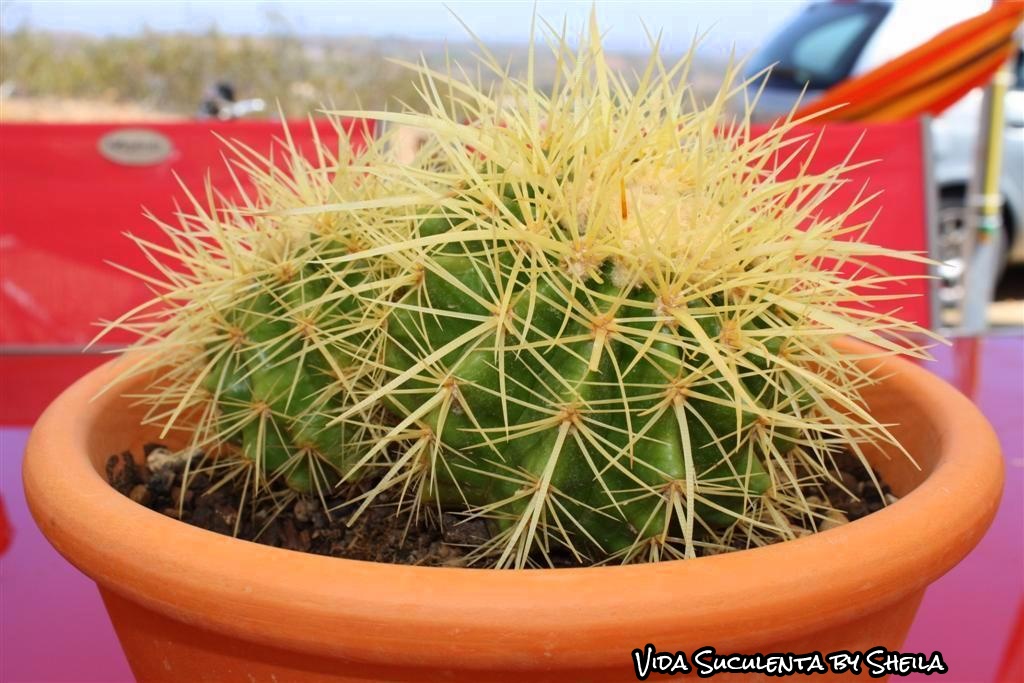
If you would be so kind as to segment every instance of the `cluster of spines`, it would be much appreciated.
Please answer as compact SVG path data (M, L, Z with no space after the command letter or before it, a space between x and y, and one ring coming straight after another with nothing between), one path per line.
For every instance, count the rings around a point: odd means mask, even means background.
M426 113L376 113L378 119L423 128L430 135L411 163L398 162L385 134L357 157L344 150L310 164L292 145L289 172L236 148L260 193L244 206L213 214L195 203L195 216L166 229L177 249L146 248L180 262L164 269L160 305L118 323L141 331L150 363L171 367L166 380L149 391L153 419L171 427L188 413L196 447L238 453L231 476L245 471L257 493L282 478L295 489L321 493L341 480L374 475L356 515L394 486L418 509L454 509L489 520L494 537L475 553L505 567L549 562L556 550L590 561L674 558L794 535L792 520L822 518L804 493L826 477L836 443L859 453L862 443L891 439L858 400L858 388L871 380L830 344L837 335L851 335L878 345L881 353L914 351L903 336L914 329L887 314L864 314L848 307L861 289L885 282L882 274L849 281L840 267L873 254L899 255L847 238L866 229L847 220L869 197L837 216L817 216L821 203L838 187L849 164L815 175L802 168L783 181L783 171L812 140L791 137L791 120L756 138L746 118L727 126L724 105L743 87L730 77L712 103L698 107L684 81L690 57L669 68L656 55L633 83L608 70L593 26L590 43L575 54L562 39L554 48L560 77L548 96L535 90L531 73L524 81L503 77L496 95L458 78L417 66Z

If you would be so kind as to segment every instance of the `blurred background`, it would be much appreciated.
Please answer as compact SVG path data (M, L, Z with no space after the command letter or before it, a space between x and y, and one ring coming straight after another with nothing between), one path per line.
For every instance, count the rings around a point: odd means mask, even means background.
M216 82L230 82L238 98L262 98L275 114L278 102L287 116L303 115L327 103L346 108L379 108L399 100L415 101L408 72L389 60L426 58L433 65L443 65L447 55L469 66L473 40L460 21L515 69L525 63L525 47L533 10L532 2L323 2L38 2L11 0L3 4L4 119L45 117L64 120L100 112L105 116L193 116L205 91ZM677 54L688 48L696 32L710 31L703 46L697 79L711 90L734 45L741 55L761 44L806 3L737 1L720 3L600 2L600 17L620 69L642 66L649 50L648 30L662 32L665 54ZM584 26L591 3L543 0L537 4L538 15L559 27L564 19L571 36ZM550 61L541 66L550 75Z

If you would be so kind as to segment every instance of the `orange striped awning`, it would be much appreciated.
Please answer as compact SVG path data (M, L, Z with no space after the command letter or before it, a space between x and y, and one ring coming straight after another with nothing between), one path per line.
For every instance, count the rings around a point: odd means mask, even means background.
M996 3L989 11L950 27L929 41L865 74L843 81L825 92L823 96L800 109L796 115L800 117L820 112L818 120L874 122L898 121L924 114L937 115L973 88L984 84L1011 55L1015 46L1013 34L1024 18L1024 0L1003 0Z

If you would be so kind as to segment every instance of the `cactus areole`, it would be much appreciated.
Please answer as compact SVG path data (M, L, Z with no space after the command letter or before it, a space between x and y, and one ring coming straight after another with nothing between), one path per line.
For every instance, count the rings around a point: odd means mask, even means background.
M427 515L444 509L486 519L492 535L473 556L495 566L544 565L557 552L595 563L682 558L794 537L824 519L828 509L807 500L829 473L833 450L892 440L886 429L867 413L857 390L872 380L831 343L844 334L877 345L879 354L923 353L904 338L914 327L889 315L884 300L869 314L848 305L885 275L871 272L851 281L841 266L873 254L910 258L859 240L867 227L848 220L868 197L837 215L821 216L820 205L842 181L846 166L815 174L786 168L807 139L792 135L793 120L754 137L747 114L729 117L727 103L744 88L731 70L716 97L700 103L686 82L692 56L668 65L655 53L644 72L627 78L608 68L594 24L576 51L555 36L556 80L542 90L534 79L533 56L523 79L508 77L491 57L481 59L496 75L493 87L413 64L423 98L414 110L371 113L391 128L357 156L344 148L309 162L291 146L286 170L239 148L237 162L260 191L241 205L207 208L199 202L179 226L164 226L175 247L142 243L162 270L160 300L115 323L140 332L150 365L165 367L165 380L148 391L151 421L193 431L193 448L218 455L209 468L248 479L254 497L287 488L320 494L343 481L365 480L366 492L343 514L360 515L384 490L399 487L403 503ZM399 159L394 143L397 125L423 130L424 142L411 159Z

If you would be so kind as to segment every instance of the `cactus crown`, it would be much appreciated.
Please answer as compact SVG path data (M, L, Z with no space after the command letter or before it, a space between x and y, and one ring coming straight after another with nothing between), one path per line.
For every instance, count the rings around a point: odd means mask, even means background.
M410 162L396 159L393 132L382 134L357 156L345 149L309 163L292 148L288 173L245 150L234 150L260 194L242 205L207 210L196 200L193 215L165 229L175 248L143 244L163 272L160 299L114 323L139 331L146 360L132 371L166 367L165 378L146 393L152 421L193 434L193 446L218 455L208 466L248 478L254 495L281 495L280 490L323 492L343 479L374 482L349 512L359 515L384 490L399 486L404 502L422 511L455 510L488 520L492 535L472 556L502 567L549 563L558 551L591 562L678 558L792 537L822 521L829 508L807 500L830 475L833 452L893 439L865 409L858 390L871 380L830 342L846 334L877 345L880 353L924 353L905 336L920 330L891 316L848 307L885 276L866 269L853 281L839 269L877 253L912 259L860 241L868 226L848 224L866 196L837 216L819 216L821 203L838 187L849 164L820 173L782 173L811 139L789 136L794 120L752 136L748 114L729 121L725 105L744 89L732 69L712 102L698 103L686 80L693 53L669 66L655 52L643 73L627 79L607 67L594 21L577 51L556 34L557 80L546 94L535 88L532 57L524 79L510 78L486 52L481 63L500 77L493 89L417 64L423 111L375 112L369 117L424 130L427 138Z

